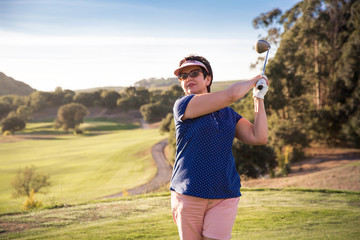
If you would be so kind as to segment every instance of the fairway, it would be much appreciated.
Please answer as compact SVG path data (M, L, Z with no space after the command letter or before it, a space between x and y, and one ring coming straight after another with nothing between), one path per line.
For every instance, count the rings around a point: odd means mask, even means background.
M157 169L150 152L152 146L164 138L157 129L147 130L136 129L132 130L111 131L93 135L50 135L40 139L36 137L15 142L5 143L0 144L0 182L0 213L9 212L19 210L25 198L11 199L12 190L11 183L18 169L33 165L40 171L49 174L52 185L48 190L48 194L37 194L37 198L47 205L75 204L84 202L115 193L144 184L155 176ZM33 133L37 127L44 134L44 123L38 123L28 126Z
M176 226L172 219L170 207L170 195L168 191L163 193L120 198L115 200L98 201L80 205L55 209L47 209L21 214L0 216L0 230L2 227L1 239L85 239L142 239L146 240L155 239L171 240L179 239ZM312 190L279 190L262 189L257 191L244 191L239 203L237 217L232 234L232 239L238 240L247 239L255 240L260 239L272 240L285 239L359 239L360 202L359 193L351 192Z

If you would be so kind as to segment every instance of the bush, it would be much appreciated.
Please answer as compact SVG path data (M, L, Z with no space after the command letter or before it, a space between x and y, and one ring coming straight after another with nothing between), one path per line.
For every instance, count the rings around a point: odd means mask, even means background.
M6 131L3 132L3 136L10 136L12 134L11 131L6 130Z
M26 167L23 169L19 169L16 176L15 177L11 183L14 189L13 196L14 197L26 196L30 199L32 191L34 195L36 193L37 193L42 189L51 185L49 181L49 176L45 174L36 171L36 167L34 166L29 166L31 167Z
M27 197L22 207L25 210L29 210L40 207L43 205L41 201L40 201L35 198L35 193L33 189L30 194L31 195Z
M235 159L236 165L237 170L240 175L244 175L248 177L255 178L271 173L276 166L277 165L275 152L271 147L262 145L254 145L256 146L244 144L237 140L235 140L232 147L233 155Z
M24 119L20 117L15 114L10 114L2 120L2 132L9 131L13 134L17 131L20 131L24 129L26 125L26 123Z
M172 113L168 113L166 117L162 119L161 123L160 124L160 133L163 134L167 132L170 132L170 128L171 124L174 120L173 119L173 115Z

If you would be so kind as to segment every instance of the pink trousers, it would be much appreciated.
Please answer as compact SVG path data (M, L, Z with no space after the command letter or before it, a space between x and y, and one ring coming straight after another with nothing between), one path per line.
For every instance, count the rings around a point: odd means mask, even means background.
M226 199L206 199L184 195L171 191L171 199L172 215L174 220L177 225L180 237L183 240L199 240L203 238L203 236L210 238L223 240L231 239L232 228L235 221L239 201L239 197Z

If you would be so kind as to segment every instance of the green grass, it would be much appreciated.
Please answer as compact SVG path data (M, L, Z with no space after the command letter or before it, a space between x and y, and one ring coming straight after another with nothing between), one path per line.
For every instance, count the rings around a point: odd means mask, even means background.
M19 134L19 135L24 134L30 134L34 135L38 134L43 135L60 135L69 134L59 129L54 129L54 122L35 122L31 123L31 122L26 124L26 128L20 133L16 133L16 135Z
M108 131L127 130L139 128L139 123L133 123L124 121L120 121L119 119L110 120L106 118L87 118L84 123L80 125L80 128L84 130L85 134L88 134L94 131ZM47 120L49 121L35 122L30 122L26 124L26 128L20 134L27 134L38 135L36 134L45 135L63 135L67 133L60 129L54 129L54 120ZM71 131L68 132L72 133Z
M130 123L126 123L120 122L116 120L111 120L104 118L93 118L91 119L87 119L85 123L81 125L81 129L85 129L85 131L111 131L122 130L139 128L139 124Z
M176 226L172 220L170 208L170 193L163 193L121 198L114 200L100 201L74 206L55 209L45 209L27 213L0 216L0 227L4 228L0 239L148 239L178 239ZM261 189L257 191L250 191L244 190L239 204L237 218L233 228L232 239L349 239L359 239L360 233L359 221L360 217L360 193L335 191L277 190ZM12 226L15 232L7 232L5 225Z
M100 134L92 136L80 135L60 135L52 136L48 139L30 139L14 142L0 144L0 213L17 211L24 202L24 198L12 199L11 194L12 190L11 183L18 169L31 165L35 165L39 171L49 174L52 185L48 190L48 194L37 194L37 198L47 205L71 204L84 202L115 193L141 185L145 183L155 176L157 169L150 153L151 146L164 138L157 129L149 130L136 129L134 130L110 131L105 134ZM26 131L33 133L38 131L42 132L51 127L46 123L32 123ZM96 126L101 126L102 122Z
M176 226L173 222L170 209L170 195L168 191L160 193L106 200L95 200L101 197L144 184L156 174L156 168L150 153L150 147L163 138L156 129L152 130L133 129L139 125L99 118L97 119L88 119L84 125L85 135L65 134L52 128L52 121L44 122L28 123L25 134L35 135L33 139L26 139L18 142L0 143L0 239L165 239L179 239ZM360 193L336 190L294 189L243 189L236 220L231 239L360 239ZM19 210L25 198L11 199L12 188L10 184L18 169L32 164L41 171L50 174L52 185L48 190L48 194L39 194L35 196L44 203L44 208L35 211L23 212ZM42 140L37 135L46 135Z

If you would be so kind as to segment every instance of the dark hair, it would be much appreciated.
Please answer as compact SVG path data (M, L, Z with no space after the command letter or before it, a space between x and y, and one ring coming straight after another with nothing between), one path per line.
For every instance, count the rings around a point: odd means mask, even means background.
M208 74L209 74L211 78L209 86L207 86L207 92L210 92L210 88L213 80L213 74L211 66L208 60L205 58L201 56L195 55L188 55L190 56L186 57L180 61L179 66L181 66L185 61L190 60L194 60L202 62L206 67L208 71L208 73L202 66L201 68L204 75L204 78L206 78Z

